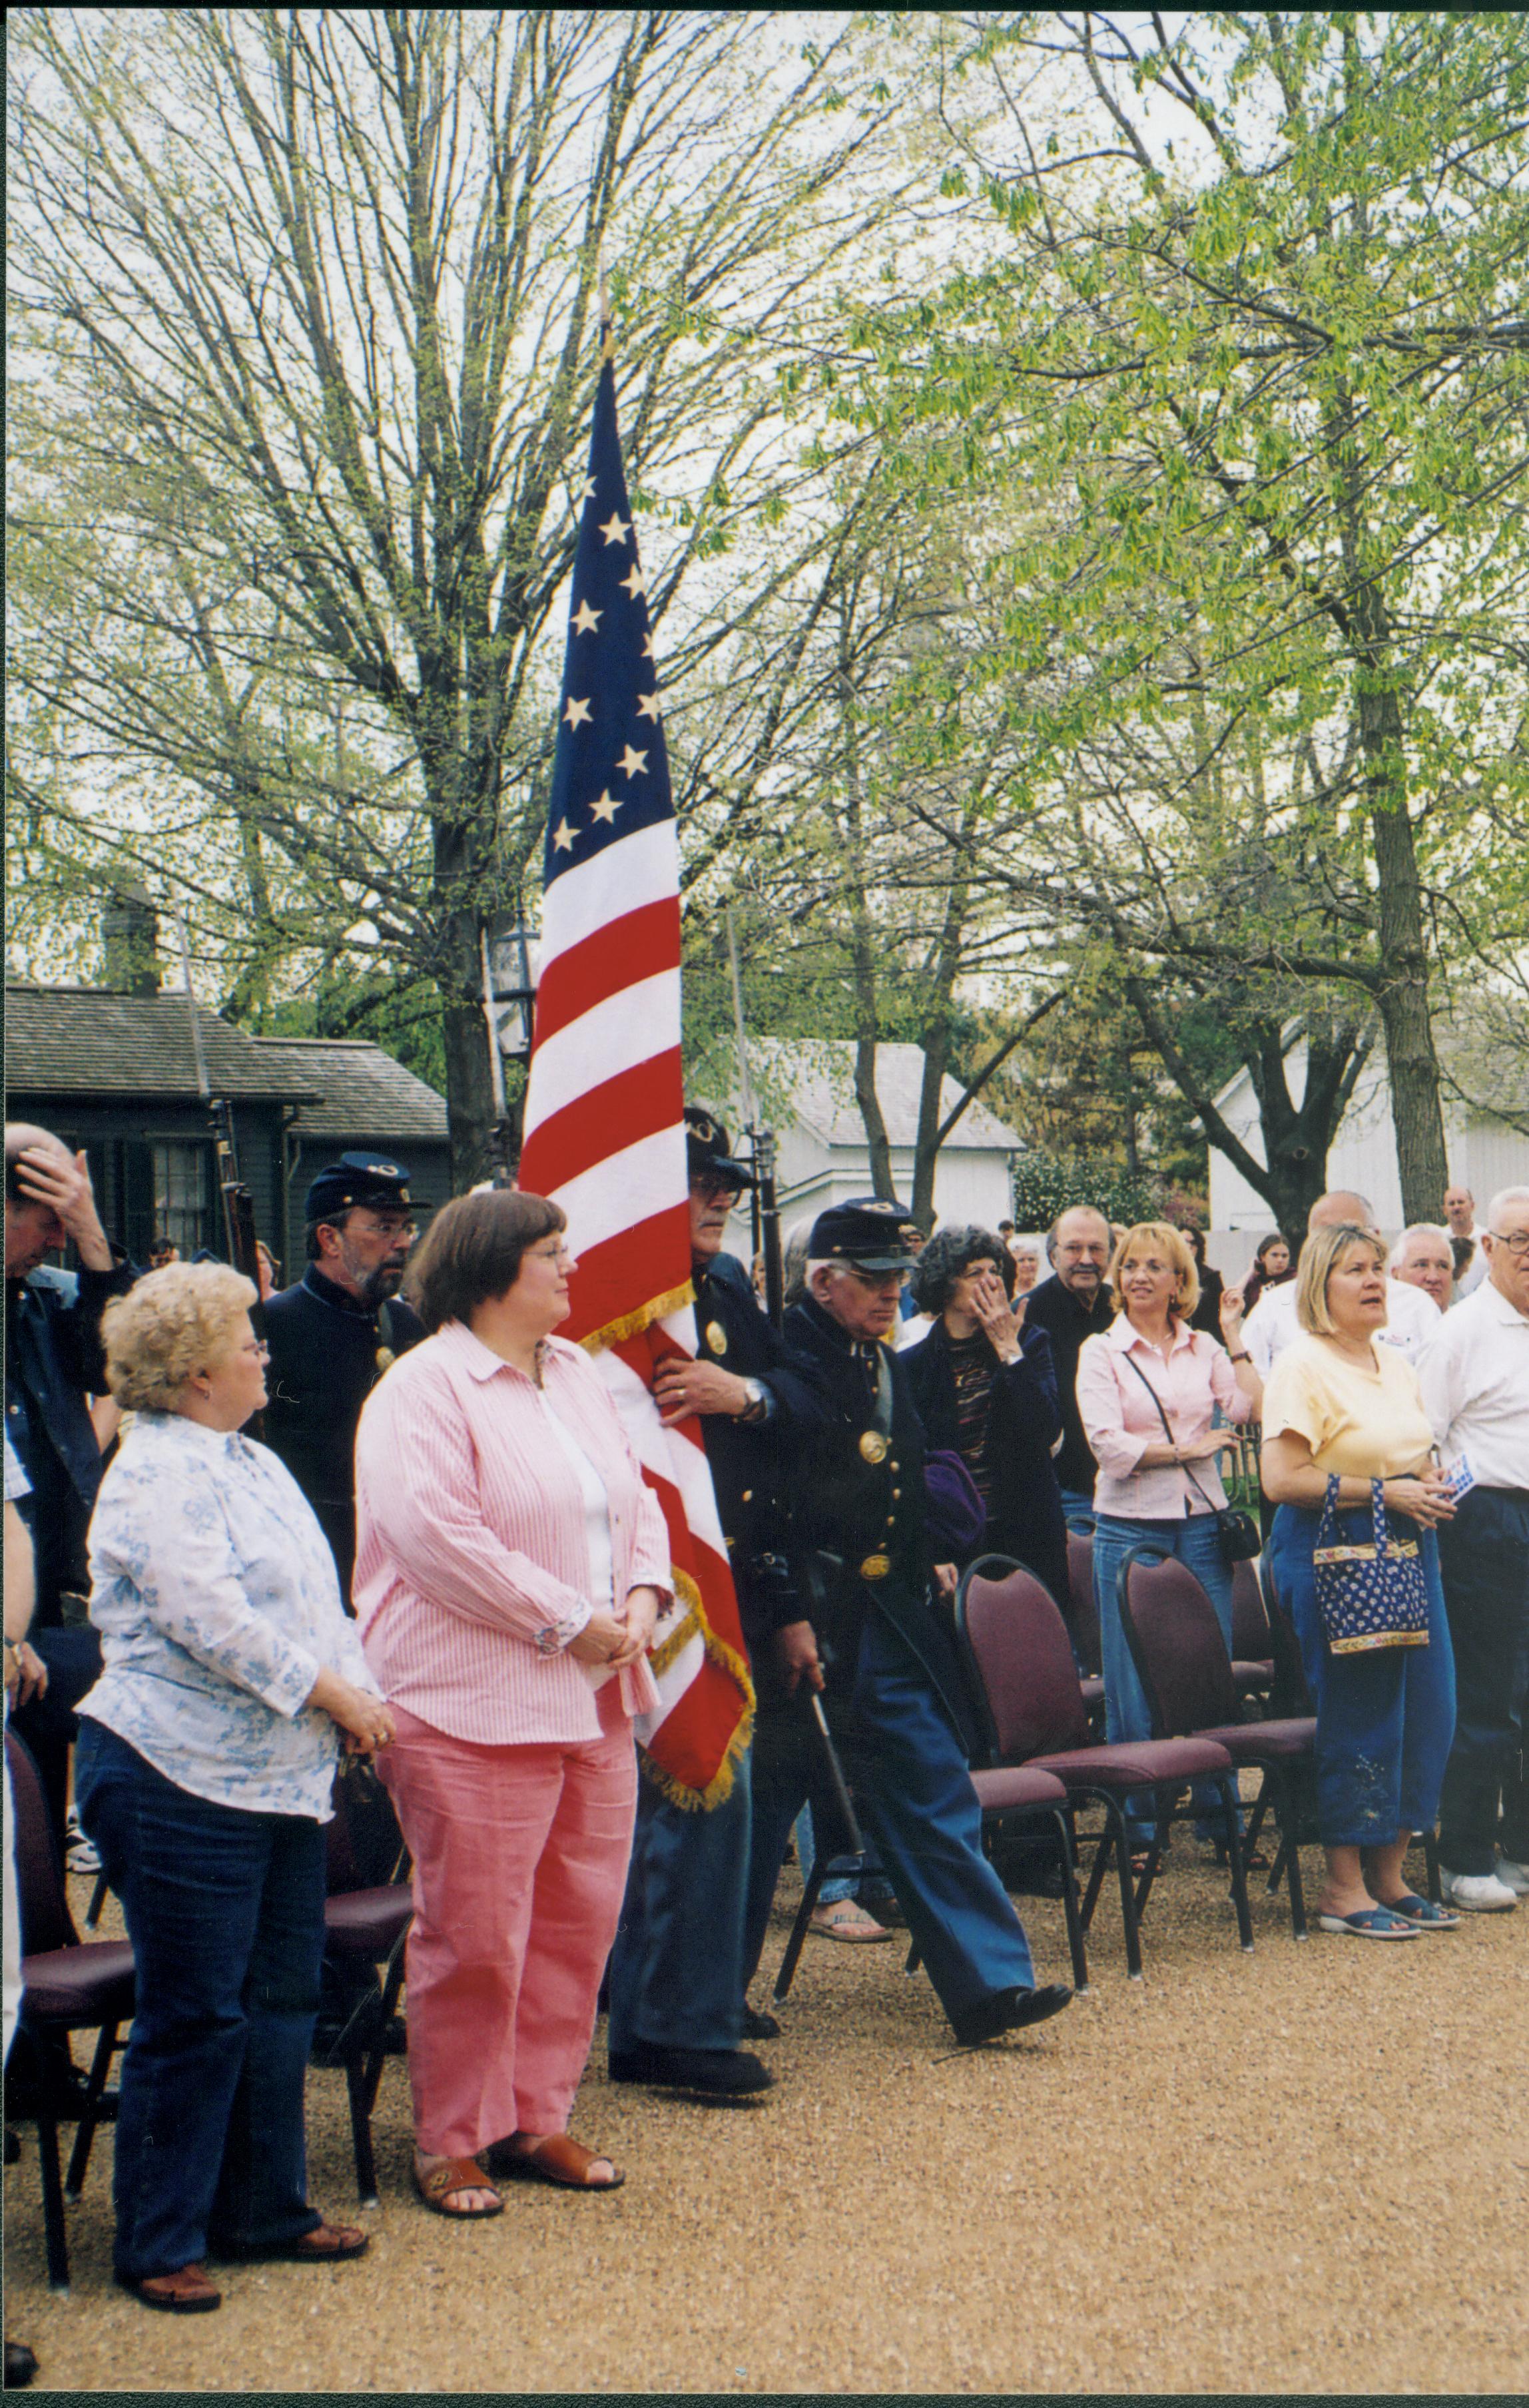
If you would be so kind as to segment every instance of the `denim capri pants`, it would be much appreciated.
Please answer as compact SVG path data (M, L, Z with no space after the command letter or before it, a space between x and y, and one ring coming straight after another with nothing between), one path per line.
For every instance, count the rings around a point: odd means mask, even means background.
M1426 1831L1435 1826L1455 1722L1454 1662L1441 1584L1436 1535L1405 1517L1387 1515L1393 1536L1418 1540L1426 1582L1428 1645L1388 1647L1336 1656L1329 1650L1316 1598L1313 1555L1322 1517L1320 1510L1280 1504L1274 1518L1268 1555L1275 1589L1293 1623L1317 1717L1315 1751L1319 1833L1323 1845L1389 1845L1402 1830ZM1340 1512L1344 1543L1363 1543L1372 1536L1372 1509L1367 1505Z

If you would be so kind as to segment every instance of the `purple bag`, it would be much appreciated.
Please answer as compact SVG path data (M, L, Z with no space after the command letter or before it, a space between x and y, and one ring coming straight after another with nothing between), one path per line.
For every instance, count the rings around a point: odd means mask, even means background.
M962 1562L970 1556L980 1540L987 1517L982 1498L960 1455L952 1450L931 1450L925 1455L926 1533L933 1560Z

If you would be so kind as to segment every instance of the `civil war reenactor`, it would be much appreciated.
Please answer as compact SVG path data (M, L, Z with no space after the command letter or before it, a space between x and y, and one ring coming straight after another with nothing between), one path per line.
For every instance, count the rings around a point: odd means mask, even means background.
M903 1361L886 1341L897 1324L901 1284L917 1254L919 1231L901 1203L862 1197L820 1213L809 1238L806 1296L784 1318L789 1359L826 1401L826 1422L813 1442L811 1477L797 1482L794 1504L802 1571L809 1577L815 1646L800 1675L820 1689L854 1797L951 2027L964 2046L1056 2014L1073 1995L1065 1985L1036 1987L1028 1942L1000 1879L981 1850L979 1805L967 1770L965 1691L953 1643L936 1609L924 1488L924 1439ZM806 1754L756 1766L746 1966L750 1976L757 1963L788 1833L811 1783ZM953 1567L938 1567L939 1585L953 1582Z
M666 1421L698 1413L757 1690L767 1691L771 1671L811 1644L811 1631L789 1569L783 1489L800 1431L822 1424L823 1407L787 1359L783 1341L756 1302L745 1266L723 1247L728 1217L740 1194L754 1183L751 1167L732 1154L727 1129L698 1107L685 1109L696 1354L664 1369L654 1397ZM732 1794L707 1813L674 1806L647 1778L641 1783L631 1873L608 1976L611 2078L725 2097L768 2088L773 2077L739 2040L770 2037L779 2029L772 2017L752 2015L744 2002L744 1920L750 1830L750 1759L747 1751L736 1767Z
M286 1464L321 1522L335 1556L343 1600L349 1612L355 1555L354 1444L360 1412L371 1389L393 1359L425 1336L422 1322L398 1293L416 1230L407 1167L378 1155L350 1151L311 1182L305 1203L307 1266L302 1281L271 1297L265 1307L269 1400L264 1414L264 1440Z

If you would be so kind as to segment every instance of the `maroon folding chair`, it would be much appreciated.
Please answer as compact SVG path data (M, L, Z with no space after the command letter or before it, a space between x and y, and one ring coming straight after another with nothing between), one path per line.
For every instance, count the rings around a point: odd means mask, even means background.
M7 1730L5 1742L13 1795L22 1981L20 2029L30 2040L36 2084L36 2113L49 2281L54 2291L67 2292L70 2275L64 2200L77 2200L83 2186L95 2128L114 2110L105 2087L120 2032L135 2013L135 1971L132 1948L126 1942L80 1942L71 1915L57 1847L36 1765L24 1743ZM94 2030L99 2036L83 2090L69 2054L69 2034ZM59 2124L79 2119L65 2185L60 2179Z
M1062 1783L1071 1803L1096 1802L1106 1817L1080 1909L1081 1928L1087 1933L1111 1856L1117 1866L1129 1978L1142 1979L1139 1926L1178 1798L1198 1778L1217 1783L1233 1826L1232 1871L1240 1942L1248 1950L1253 1943L1236 1834L1232 1759L1221 1743L1195 1738L1093 1745L1066 1627L1059 1610L1039 1580L1006 1559L988 1557L972 1566L963 1584L958 1621L982 1688L1001 1764L1050 1772ZM1125 1802L1134 1792L1153 1793L1157 1830L1139 1885L1133 1881Z
M1243 1849L1247 1856L1271 1799L1281 1841L1271 1892L1281 1869L1288 1871L1293 1934L1299 1941L1308 1937L1298 1849L1308 1807L1316 1725L1310 1716L1244 1722L1232 1664L1212 1602L1189 1567L1146 1547L1128 1553L1118 1574L1118 1602L1123 1630L1150 1711L1154 1737L1207 1737L1225 1748L1236 1767L1256 1767L1263 1776L1254 1821ZM1236 1837L1236 1814L1228 1825L1228 1846Z
M1046 1834L1056 1841L1063 1899L1076 1993L1085 1995L1089 1987L1085 1938L1078 1893L1073 1814L1065 1784L1052 1773L1029 1765L1004 1765L979 1660L968 1632L966 1601L972 1577L979 1573L989 1579L1023 1569L1007 1558L989 1555L969 1566L958 1587L955 1604L956 1633L983 1739L987 1762L972 1768L970 1776L981 1808L983 1845L990 1857L999 1858L1006 1842Z
M356 2000L347 2023L324 2061L343 2066L346 2075L359 2201L364 2208L379 2204L371 2126L390 2031L405 1976L405 1945L413 1913L407 1850L397 1857L392 1882L357 1887L358 1861L346 1810L346 1784L342 1778L336 1785L336 1813L326 1828L325 1952L351 1972L347 1992ZM354 1977L382 1968L381 1994Z

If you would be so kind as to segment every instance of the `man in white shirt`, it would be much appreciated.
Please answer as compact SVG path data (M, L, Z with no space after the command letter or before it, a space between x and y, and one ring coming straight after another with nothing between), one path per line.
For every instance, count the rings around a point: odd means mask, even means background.
M1455 1299L1453 1254L1449 1230L1436 1225L1419 1224L1405 1228L1393 1250L1388 1267L1390 1278L1420 1290L1433 1300L1440 1312L1448 1312Z
M1445 1214L1451 1240L1475 1248L1456 1282L1456 1297L1461 1298L1476 1290L1489 1275L1482 1241L1486 1232L1476 1225L1474 1197L1468 1187L1457 1182L1447 1191L1444 1200Z
M1261 1380L1266 1383L1275 1362L1301 1333L1295 1312L1296 1280L1264 1291L1242 1329L1242 1342ZM1394 1280L1388 1286L1388 1326L1376 1333L1378 1342L1394 1346L1410 1361L1415 1362L1422 1347L1437 1330L1441 1317L1436 1304L1420 1288ZM1366 1198L1351 1191L1333 1191L1319 1198L1308 1212L1308 1230L1348 1223L1367 1230L1375 1229L1374 1208Z
M1529 1187L1514 1187L1493 1197L1482 1241L1487 1275L1482 1284L1450 1312L1418 1364L1424 1402L1447 1467L1464 1456L1476 1481L1439 1534L1440 1564L1455 1657L1457 1706L1455 1735L1440 1797L1441 1883L1451 1904L1474 1912L1508 1912L1529 1892L1529 1796L1522 1764L1529 1676Z

